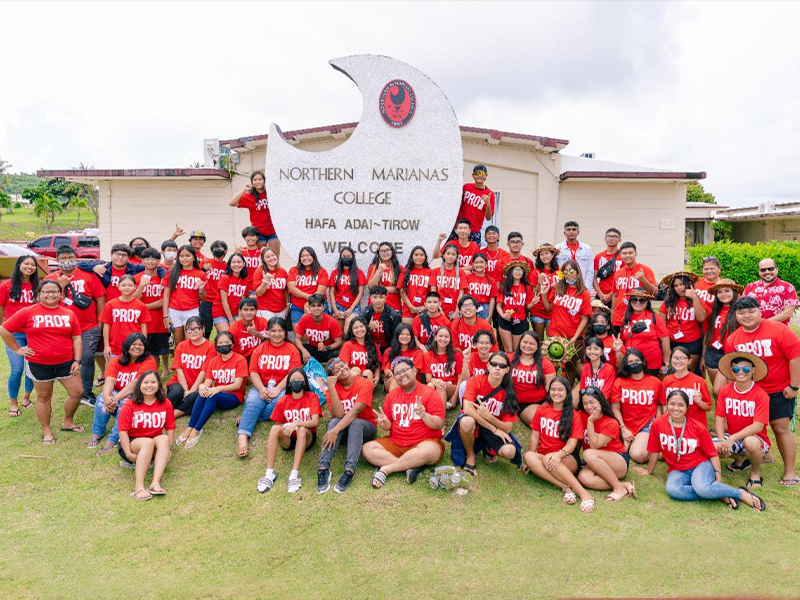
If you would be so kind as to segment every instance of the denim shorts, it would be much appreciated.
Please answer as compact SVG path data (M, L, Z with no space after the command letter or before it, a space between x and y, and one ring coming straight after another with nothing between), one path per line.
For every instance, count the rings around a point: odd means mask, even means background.
M213 320L213 324L216 325L222 323L229 323L229 321L227 317L215 317ZM233 320L235 323L238 319L238 314L236 317L235 315Z
M652 418L639 432L640 433L645 433L649 434L651 425L655 419L656 418Z
M531 315L530 319L532 323L543 324L549 324L551 319L547 319L542 317Z
M351 307L342 305L336 301L335 305L337 310L341 312L346 312ZM357 316L361 315L361 306L357 305L353 310L352 315Z
M259 232L258 237L258 241L261 242L265 242L265 243L278 238L277 234L265 235Z
M709 346L706 349L704 356L705 364L707 368L714 369L718 369L719 361L723 355L723 351Z

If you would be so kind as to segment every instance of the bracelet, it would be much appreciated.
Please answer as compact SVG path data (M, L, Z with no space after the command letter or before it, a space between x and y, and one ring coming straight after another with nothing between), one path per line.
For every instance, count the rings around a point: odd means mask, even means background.
M800 391L800 387L796 386L795 386L790 383L788 386L790 388L794 391Z
M714 473L719 474L721 475L722 473L720 470L714 469Z

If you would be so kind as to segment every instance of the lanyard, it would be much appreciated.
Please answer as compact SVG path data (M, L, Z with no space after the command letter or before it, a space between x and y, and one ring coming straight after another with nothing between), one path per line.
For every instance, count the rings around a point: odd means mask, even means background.
M688 422L684 420L684 423L681 434L679 439L675 431L675 427L673 423L671 417L669 420L671 426L673 438L675 439L676 443L676 461L679 462L681 457L681 443L684 437L687 427Z

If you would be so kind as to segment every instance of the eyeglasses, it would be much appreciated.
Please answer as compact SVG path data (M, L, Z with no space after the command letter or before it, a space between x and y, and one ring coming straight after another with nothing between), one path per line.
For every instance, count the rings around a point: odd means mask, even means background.
M647 303L645 302L649 301L645 298L631 298L630 301L631 304Z
M404 369L395 371L394 373L395 377L405 374L413 370L411 367Z
M731 369L734 374L741 372L748 374L752 371L751 367L747 366L733 366Z
M123 251L112 252L112 256L119 257L129 257L128 253Z
M618 239L622 237L616 234L607 234L605 237L605 238Z
M489 361L488 365L496 368L500 368L505 369L509 368L509 365L506 363L499 363L495 361Z
M679 361L683 362L689 360L688 358L682 355L674 355L671 360L675 361Z
M719 259L715 256L707 256L702 258L702 262L704 262L713 260L715 261Z
M759 268L759 272L768 272L773 271L777 268L773 266L774 267L769 267Z
M191 328L186 328L186 332L189 333L194 333L198 332L203 331L203 328L201 327L189 327Z
M600 390L592 386L590 386L580 391L580 395L582 396L587 395L593 395L597 394Z

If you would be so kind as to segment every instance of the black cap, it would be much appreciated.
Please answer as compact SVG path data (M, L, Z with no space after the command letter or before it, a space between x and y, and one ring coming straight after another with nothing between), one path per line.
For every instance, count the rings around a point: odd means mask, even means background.
M483 171L488 174L488 170L486 166L481 164L478 164L473 167L472 173L473 171L473 175L476 171Z

